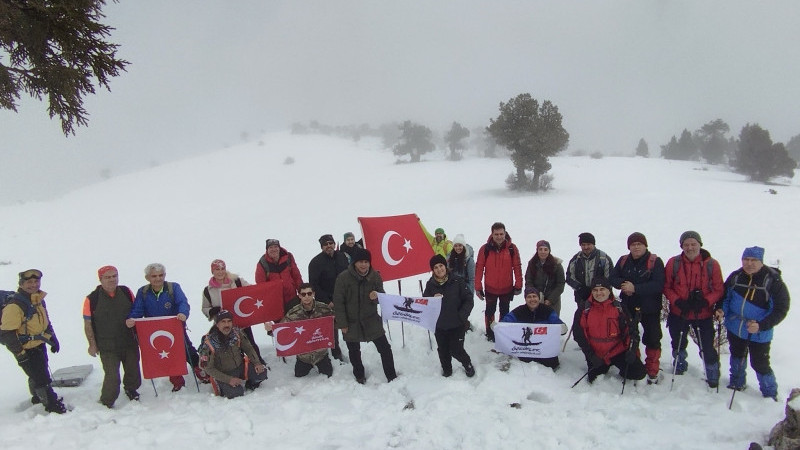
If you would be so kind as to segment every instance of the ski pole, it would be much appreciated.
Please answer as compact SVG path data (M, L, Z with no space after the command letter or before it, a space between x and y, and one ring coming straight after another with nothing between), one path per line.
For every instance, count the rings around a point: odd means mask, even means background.
M676 351L676 355L674 357L672 378L670 388L670 393L673 389L677 369L678 361L680 355L680 351L683 341L684 337L688 332L688 328L684 329L679 336L679 344Z
M748 354L749 348L749 344L751 339L751 335L749 332L748 335L744 353L742 357L741 367L746 370L744 367ZM731 410L735 395L738 389L733 385L732 394L729 402L728 409ZM744 388L744 386L741 387Z
M592 369L590 368L570 387L573 388L578 384L587 376L588 376Z
M703 362L704 372L706 375L706 380L708 383L708 376L707 365L705 359L705 354L703 350L703 342L701 337L699 328L699 324L695 324L693 329L698 341L698 346L701 348L699 353L702 361Z
M631 343L629 351L634 351L638 350L639 343L638 334L638 323L640 322L641 314L640 308L636 306L635 310L634 319L632 323L633 333L632 331L633 336L637 336L631 338ZM620 396L624 395L625 386L626 384L629 365L626 354L626 361L625 368L623 374L623 380L621 393Z
M717 347L717 352L718 356L720 355L721 337L721 320L717 320L717 343L716 341ZM716 393L719 393L719 382L716 389Z

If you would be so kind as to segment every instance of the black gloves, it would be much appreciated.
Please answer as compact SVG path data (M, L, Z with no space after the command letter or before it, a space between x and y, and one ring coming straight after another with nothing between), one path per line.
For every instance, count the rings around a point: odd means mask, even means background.
M691 291L688 299L686 303L689 312L694 312L698 314L700 313L707 307L707 303L701 290L697 289Z
M480 300L484 300L485 299L485 295L483 290L477 290L476 293L478 297Z
M515 296L518 295L522 293L522 290L518 288L515 288L513 292L514 297Z
M638 358L636 354L636 350L630 349L625 354L625 360L627 364L631 364L635 362Z
M209 309L209 318L210 320L214 320L215 316L220 312L221 308L219 307L214 306Z
M687 303L687 300L683 299L679 299L675 301L675 307L679 310L682 317L686 316L686 315L689 311Z
M605 361L597 355L595 354L594 354L590 356L588 361L590 366L590 369L594 369L605 365Z
M55 334L53 334L49 342L51 347L50 350L53 353L58 353L60 350L60 344Z

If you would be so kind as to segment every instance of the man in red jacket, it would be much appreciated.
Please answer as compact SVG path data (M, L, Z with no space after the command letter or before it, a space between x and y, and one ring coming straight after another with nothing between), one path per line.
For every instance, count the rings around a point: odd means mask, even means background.
M260 283L277 280L281 281L283 285L283 302L284 306L297 295L298 289L303 280L294 258L292 254L281 247L278 239L266 239L266 252L258 261L255 271L255 282Z
M514 296L520 294L523 280L519 250L512 242L503 223L497 222L491 226L491 235L479 251L475 271L475 292L481 300L486 302L485 316L486 336L489 341L494 342L494 334L490 326L495 320L495 314L499 300L500 306L500 317L506 316L510 309L510 303Z
M682 374L688 369L687 356L688 334L690 327L697 338L705 367L706 381L711 388L716 388L719 382L720 368L719 356L714 347L714 327L712 318L716 309L721 309L721 300L724 293L724 286L719 263L713 259L708 251L702 248L702 241L698 232L686 231L680 237L679 242L684 252L669 259L665 268L665 283L663 293L669 302L670 308L667 325L670 334L673 356L673 369L675 374Z

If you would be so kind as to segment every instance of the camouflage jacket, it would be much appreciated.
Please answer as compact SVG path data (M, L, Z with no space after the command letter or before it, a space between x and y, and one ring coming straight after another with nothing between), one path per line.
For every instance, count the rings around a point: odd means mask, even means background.
M333 315L333 310L327 304L316 301L311 311L305 311L301 304L290 309L283 318L281 322L288 322L311 319ZM327 354L328 349L321 349L306 353L297 355L298 360L308 364L315 365L321 361Z

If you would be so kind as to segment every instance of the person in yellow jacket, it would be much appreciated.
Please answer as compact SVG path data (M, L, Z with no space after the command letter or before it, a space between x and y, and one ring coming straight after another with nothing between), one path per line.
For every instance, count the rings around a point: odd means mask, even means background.
M420 225L429 242L433 249L434 255L438 254L446 258L453 249L453 242L447 239L444 229L440 227L435 229L434 235L431 235L420 221Z
M29 387L33 393L32 403L42 403L46 411L62 414L68 410L52 388L45 342L51 346L51 352L56 353L60 350L60 346L48 317L44 300L46 293L40 290L42 271L35 269L30 269L19 273L19 290L3 302L2 319L0 323L0 340L14 355L18 363L29 379Z

